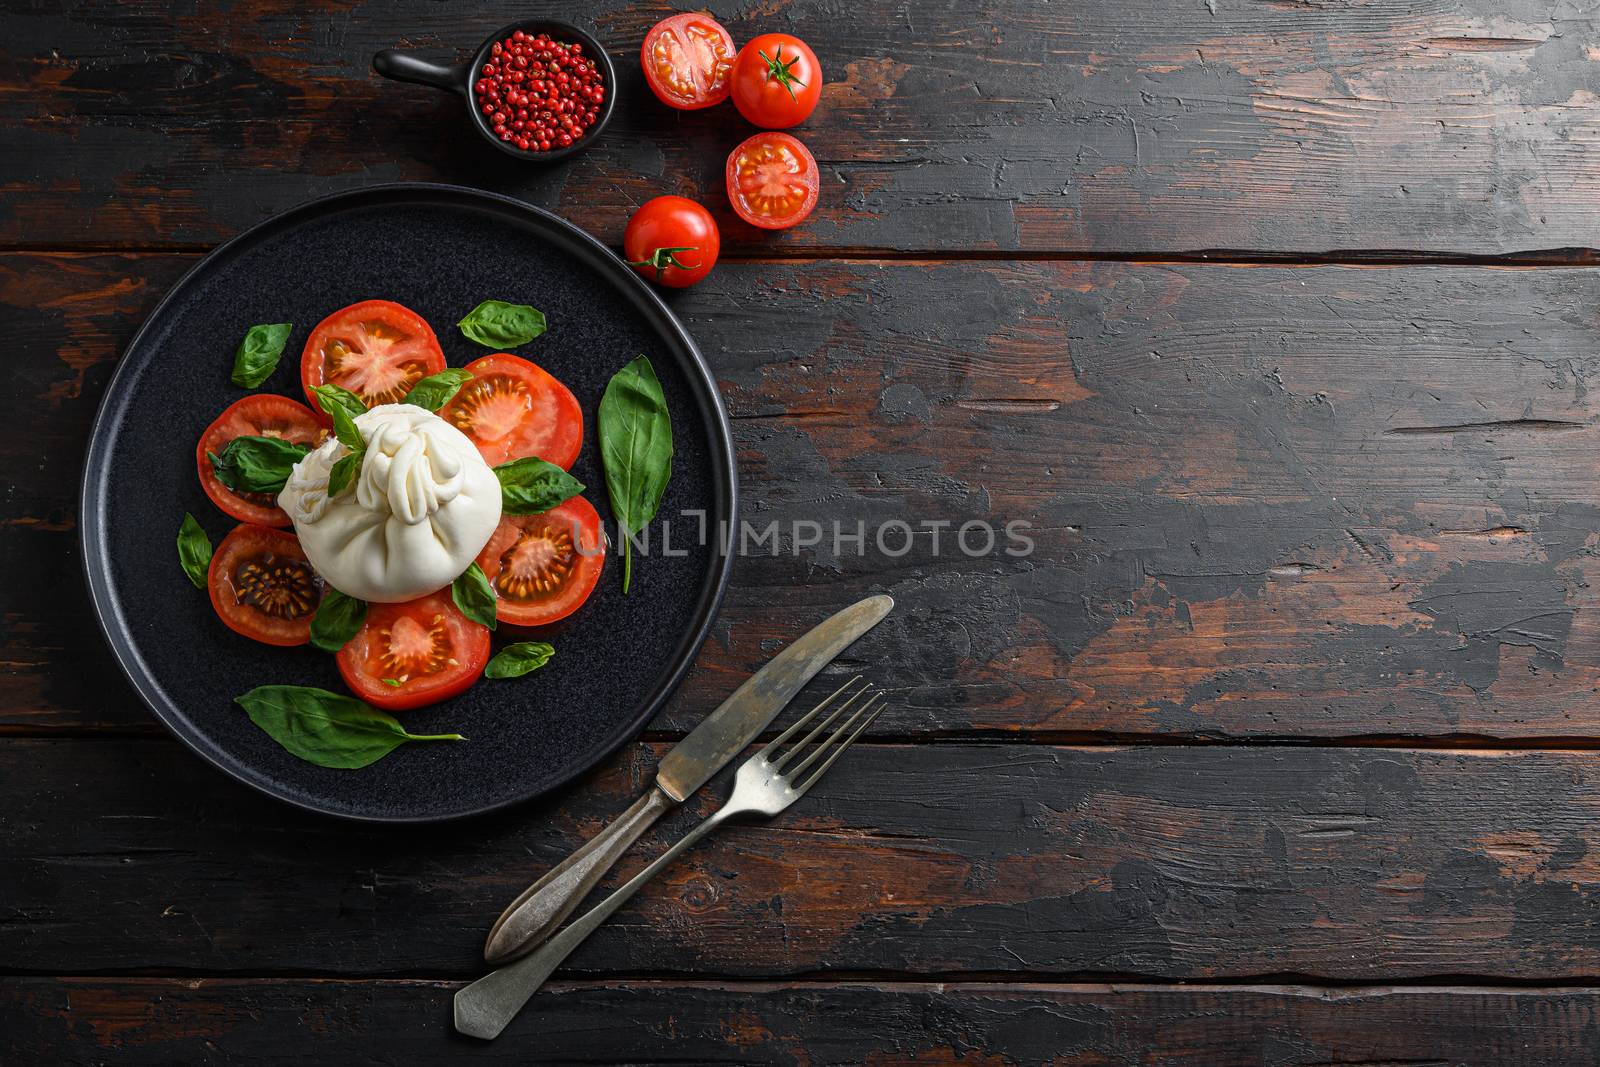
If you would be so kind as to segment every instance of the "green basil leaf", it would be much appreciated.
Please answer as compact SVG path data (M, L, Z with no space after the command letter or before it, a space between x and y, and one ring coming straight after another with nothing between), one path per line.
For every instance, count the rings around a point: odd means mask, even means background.
M450 401L465 382L471 379L472 375L464 369L451 368L426 377L417 382L404 398L403 402L424 408L430 411L437 411Z
M177 550L182 568L197 589L206 590L208 583L208 569L214 551L207 534L192 514L186 513L177 537Z
M493 630L496 625L496 596L481 568L475 561L452 583L452 599L459 610L469 619Z
M405 730L397 719L359 700L317 688L283 685L260 686L236 698L254 723L295 756L319 766L344 769L362 768L382 758L398 746L408 741L465 740L460 734L414 735Z
M247 435L235 438L226 445L220 454L208 453L218 480L228 488L237 492L275 494L282 490L295 464L311 450L309 445L289 442L282 439Z
M526 457L494 467L494 471L502 487L503 513L517 515L534 514L546 511L585 490L586 486L560 467L535 457Z
M673 448L671 425L662 390L647 356L639 356L611 378L599 406L599 442L613 514L619 523L624 549L623 591L627 594L631 580L631 539L654 518L671 473Z
M365 442L343 398L330 393L326 394L322 392L323 387L318 387L315 391L320 405L332 420L336 438L353 452L365 449Z
M349 596L329 586L311 622L310 641L315 647L330 653L337 653L360 629L366 618L368 607L366 602Z
M461 332L470 340L489 348L501 349L519 346L539 337L546 329L546 319L542 312L530 306L486 299L458 323Z
M518 642L505 647L490 660L483 674L490 679L507 679L523 676L544 666L554 654L553 646L544 642Z
M349 390L336 384L329 383L315 387L313 391L317 396L319 406L331 416L332 410L331 405L341 406L352 419L366 413L368 409L361 397Z
M328 483L328 494L330 498L340 495L359 472L364 458L364 450L349 453L334 463L330 469Z
M231 378L235 385L252 389L260 386L276 368L292 329L289 323L255 325L250 328L236 350Z

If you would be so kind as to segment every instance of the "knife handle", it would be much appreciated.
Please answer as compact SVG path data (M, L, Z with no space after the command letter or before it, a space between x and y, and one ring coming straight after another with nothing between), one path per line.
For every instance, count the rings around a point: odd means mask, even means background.
M529 887L496 920L485 944L484 957L489 964L498 966L522 956L543 942L575 909L627 849L675 802L654 784L639 800L596 835Z

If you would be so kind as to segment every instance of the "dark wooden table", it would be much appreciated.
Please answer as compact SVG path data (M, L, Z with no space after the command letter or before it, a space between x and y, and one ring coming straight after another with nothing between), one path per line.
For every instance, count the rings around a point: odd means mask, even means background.
M775 238L735 223L721 189L723 155L746 131L730 109L676 115L647 98L633 57L663 7L612 0L591 12L623 71L625 100L603 143L564 167L532 170L494 154L464 130L457 101L370 75L369 55L396 43L458 52L513 16L558 4L11 2L3 15L0 178L0 470L0 1061L16 1064L578 1062L1102 1064L1595 1063L1600 1049L1600 423L1600 277L1600 30L1592 5L1565 0L1125 0L1119 3L713 3L735 38L790 28L813 42L829 76L819 114L801 131L823 167L823 200L808 224ZM222 778L161 731L120 678L87 612L73 519L86 430L119 351L164 289L216 242L307 197L393 179L445 179L517 194L616 242L632 206L661 191L699 197L724 222L725 262L675 305L715 367L734 422L747 517L757 521L1030 521L1031 557L935 555L928 535L901 558L814 550L745 558L694 674L647 735L564 795L463 827L386 833L303 815ZM477 970L485 924L520 887L625 806L666 746L779 646L836 606L881 590L901 605L850 657L894 691L893 709L828 785L774 825L733 830L690 854L593 939L498 1043L452 1035L448 996ZM711 807L717 787L652 832L623 874Z

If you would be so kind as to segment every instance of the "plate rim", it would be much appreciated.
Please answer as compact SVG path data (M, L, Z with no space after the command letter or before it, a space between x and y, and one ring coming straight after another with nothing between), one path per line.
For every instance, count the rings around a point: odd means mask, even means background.
M130 366L128 358L168 307L210 264L303 215L316 216L412 198L519 214L568 238L570 253L637 297L635 305L653 328L672 334L687 357L687 375L696 385L694 400L709 433L714 497L726 513L730 528L737 529L739 505L737 460L730 422L715 376L689 331L655 291L598 238L553 212L508 195L451 183L394 181L345 190L300 202L252 225L212 248L170 285L122 349L97 406L83 460L77 514L81 566L95 620L124 677L163 727L203 760L237 782L276 801L326 817L365 825L436 825L477 818L521 805L566 787L632 741L669 700L695 662L724 601L735 557L721 536L711 539L711 566L699 592L692 624L674 653L675 663L626 723L540 788L468 810L441 815L385 815L338 810L282 790L188 726L168 717L159 689L131 640L110 573L111 560L100 507L112 451L103 444L110 423L121 415L114 402Z

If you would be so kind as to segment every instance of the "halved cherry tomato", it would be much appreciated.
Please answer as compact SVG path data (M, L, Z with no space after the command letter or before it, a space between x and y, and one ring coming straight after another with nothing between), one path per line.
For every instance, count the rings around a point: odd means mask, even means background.
M480 675L489 657L490 632L459 613L448 588L405 603L374 603L369 606L365 623L337 654L336 662L343 679L356 696L378 707L399 711L440 702L469 688Z
M201 485L214 504L231 517L243 522L266 526L289 526L290 519L270 494L240 493L227 488L217 478L207 452L219 454L230 441L241 436L266 436L316 446L326 437L327 431L310 409L296 401L274 394L251 394L230 405L203 433L196 447L196 462Z
M310 564L292 532L244 523L228 534L214 554L208 572L208 588L213 607L225 625L244 636L269 645L292 646L309 642L311 622L323 594L323 583Z
M369 300L350 305L326 317L310 333L302 355L301 377L308 401L320 420L325 418L312 391L318 385L329 383L340 385L358 395L368 407L400 402L420 378L445 370L445 360L434 332L425 320L405 306L386 300Z
M763 128L780 129L791 127L805 120L817 106L822 86L822 72L815 53L800 39L789 34L773 33L755 37L741 49L734 63L730 80L732 98L737 109L748 121Z
M558 621L580 608L595 587L605 564L605 541L595 508L581 496L575 496L546 512L532 515L506 515L476 560L497 594L496 620L509 625L536 626Z
M582 445L583 417L578 402L564 384L530 361L503 352L476 359L465 368L473 376L439 413L474 441L485 461L493 466L524 457L535 456L566 469L576 460Z
M694 12L673 15L657 23L646 35L641 50L641 62L648 85L662 102L677 109L690 110L708 107L725 100L729 96L730 76L737 50L728 31L707 14Z
M706 209L695 201L676 196L659 196L648 201L635 212L625 231L623 242L626 258L638 273L662 285L678 288L686 287L704 278L714 266L720 251L720 235L714 219Z
M787 133L765 132L751 137L735 148L727 159L725 179L730 200L736 213L748 223L765 229L780 229L792 226L806 218L814 208L819 194L819 172L813 156L799 140Z

